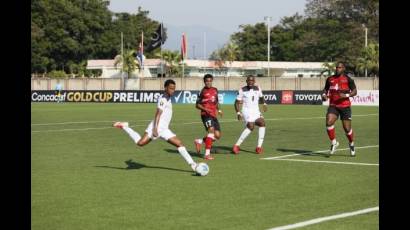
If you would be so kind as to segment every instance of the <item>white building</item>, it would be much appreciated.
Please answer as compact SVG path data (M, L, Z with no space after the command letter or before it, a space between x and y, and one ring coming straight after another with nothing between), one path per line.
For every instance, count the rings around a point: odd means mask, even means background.
M207 60L185 60L185 76L194 77L201 77L208 72L216 77L237 76L245 76L249 75L260 76L267 76L268 68L269 67L270 76L283 77L315 77L320 76L321 72L325 70L323 66L324 62L282 62L272 61L268 63L267 61L244 61L222 62ZM101 77L106 78L116 78L121 77L120 69L114 67L114 59L110 60L88 60L87 69L99 69L103 71ZM132 77L156 77L161 73L166 72L167 65L166 67L165 63L161 69L161 59L145 59L144 64L144 69L135 71Z

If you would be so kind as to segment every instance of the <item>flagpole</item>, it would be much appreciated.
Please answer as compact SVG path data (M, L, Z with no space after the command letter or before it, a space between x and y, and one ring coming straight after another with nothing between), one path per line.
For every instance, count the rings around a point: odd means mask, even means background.
M123 75L124 65L124 61L123 46L123 32L121 32L121 53L122 67L121 72L122 90L124 90L124 86L125 84Z
M163 76L163 62L162 58L163 60L162 55L162 41L163 37L162 39L163 31L163 23L161 20L160 31L160 48L161 62L160 61L161 69L161 79Z
M141 65L142 73L142 77L144 77L144 63L143 65L144 59L143 61L144 57L144 47L143 49L144 43L143 44L144 39L144 35L142 30L141 37L141 63L142 67Z
M181 49L182 61L182 76L181 76L183 79L184 75L184 64L185 60L184 53L184 48L185 50L184 43L185 45L184 41L185 37L183 32L182 37Z

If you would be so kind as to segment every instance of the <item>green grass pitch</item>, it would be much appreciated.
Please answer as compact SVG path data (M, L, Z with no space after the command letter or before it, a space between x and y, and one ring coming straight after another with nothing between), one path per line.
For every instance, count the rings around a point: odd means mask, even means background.
M195 176L174 147L162 140L156 140L142 148L135 145L124 131L111 127L113 121L128 121L131 127L142 134L155 113L155 104L109 104L31 103L31 225L33 230L98 229L229 229L262 230L328 216L379 206L379 148L378 107L352 106L353 117L352 126L355 133L356 148L356 157L349 157L348 142L339 120L336 124L336 133L340 146L335 155L328 158L324 152L314 153L330 148L325 126L326 106L292 105L270 105L265 115L267 128L263 147L265 151L262 155L254 154L258 133L256 128L244 142L239 155L232 155L230 150L244 128L243 123L235 120L233 105L221 105L225 115L221 119L222 139L214 143L215 160L208 162L210 173L204 177ZM195 154L193 142L194 138L202 137L205 132L197 110L191 105L174 105L174 113L170 128L185 144L195 161L204 161ZM301 229L379 229L378 211L329 221L307 226ZM295 155L265 161L259 158L276 157L293 154ZM369 163L362 165L355 163Z

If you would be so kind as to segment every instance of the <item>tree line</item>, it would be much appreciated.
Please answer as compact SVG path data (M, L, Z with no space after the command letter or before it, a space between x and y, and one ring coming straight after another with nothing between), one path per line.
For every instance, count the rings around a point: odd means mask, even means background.
M379 75L379 0L307 0L304 17L298 14L282 18L279 24L270 29L270 60L275 61L327 62L342 61L346 63L347 70L357 76L363 76L366 68L369 75ZM236 60L243 61L267 61L267 46L268 40L266 23L257 23L253 25L239 25L240 31L232 34L227 44L212 53L211 59L224 62ZM367 27L367 46L365 48L365 31Z
M160 23L149 18L149 11L144 10L140 7L135 14L123 13L113 13L108 8L110 0L31 0L31 70L33 74L58 73L63 77L65 73L80 76L89 76L93 74L91 70L86 70L87 59L115 59L117 64L123 60L126 65L130 65L126 72L140 67L134 58L141 38L141 32L144 32L144 46L149 43L150 39ZM282 18L279 24L272 27L270 31L271 54L270 59L274 61L334 62L339 61L345 61L348 70L357 76L363 76L366 68L369 75L378 75L379 67L379 0L307 0L304 16L297 14ZM253 25L240 25L238 32L232 34L228 42L220 49L213 52L210 59L219 61L222 66L225 61L267 61L267 28L265 23L257 23ZM162 57L168 64L167 70L169 74L179 74L181 70L179 51L163 50ZM161 58L159 48L143 54L148 58ZM118 58L121 51L121 31L124 39L124 57ZM365 27L368 33L368 45L365 49ZM164 29L164 40L166 40L166 27Z

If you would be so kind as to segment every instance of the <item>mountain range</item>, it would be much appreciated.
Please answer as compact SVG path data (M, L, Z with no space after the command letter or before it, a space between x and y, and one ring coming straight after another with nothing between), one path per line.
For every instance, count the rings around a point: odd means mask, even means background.
M188 59L204 59L204 49L206 49L206 58L209 58L213 51L222 47L229 39L230 33L222 31L217 30L207 26L197 25L181 26L177 26L164 23L164 28L166 28L167 35L167 39L163 45L163 49L175 50L180 51L182 37L182 33L185 33L187 38L187 47Z

